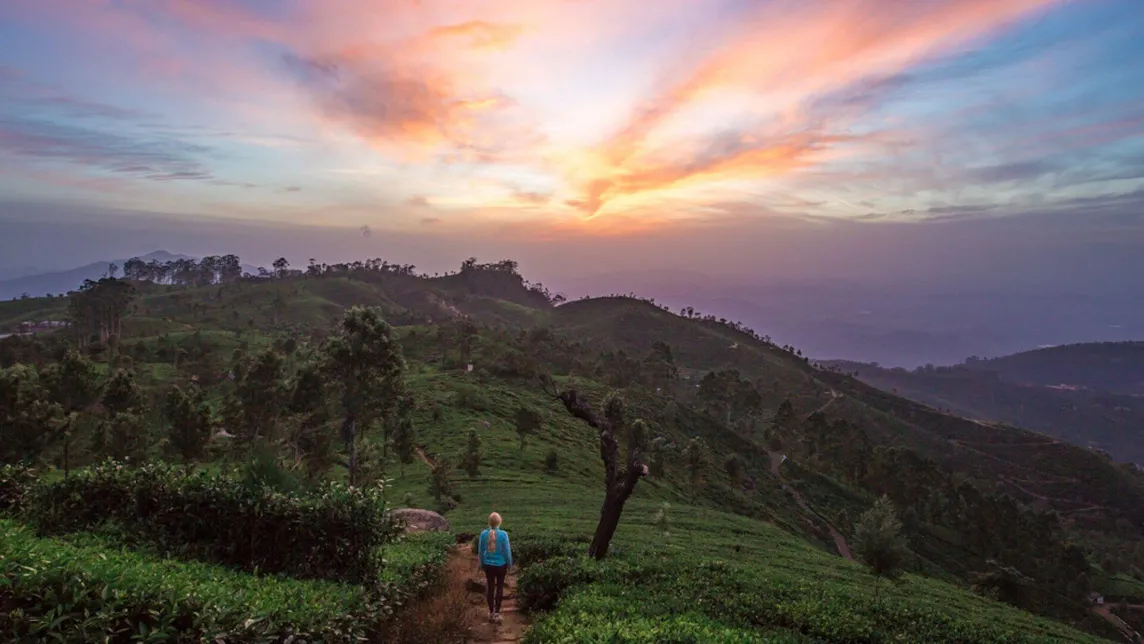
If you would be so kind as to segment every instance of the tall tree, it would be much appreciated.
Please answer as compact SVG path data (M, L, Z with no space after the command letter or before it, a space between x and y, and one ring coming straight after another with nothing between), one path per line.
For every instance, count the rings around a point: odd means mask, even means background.
M606 557L611 540L619 523L625 503L634 490L640 478L648 474L648 467L643 464L641 451L638 445L628 443L628 461L621 471L619 445L615 436L625 434L626 412L622 399L614 395L608 398L603 407L602 414L597 414L575 389L558 391L550 378L544 378L543 383L547 392L561 402L572 416L581 420L597 431L600 443L600 453L605 469L605 496L596 530L589 549L589 555L599 560Z
M77 351L69 350L64 354L63 358L45 369L42 378L49 399L59 406L62 414L55 437L62 446L62 464L66 477L70 472L70 456L72 441L78 421L82 415L89 411L100 396L100 388L98 383L94 364L85 356Z
M279 278L285 277L289 271L290 264L283 256L274 261L272 265L275 271L275 275Z
M332 466L334 447L337 435L336 429L330 427L330 416L326 386L319 364L308 362L301 367L292 382L289 409L293 417L292 431L289 440L295 451L295 462L304 464L307 477L312 480L318 478Z
M143 418L144 397L133 372L123 369L117 369L105 386L101 402L105 415L95 436L95 448L106 453L117 460L141 457L147 446L147 439Z
M57 403L48 402L34 368L28 365L17 364L0 370L0 463L8 464L38 459L62 423L63 412Z
M237 445L250 450L259 439L277 439L280 419L283 413L288 393L284 379L284 358L277 350L269 348L256 354L240 357L233 369L234 389L224 402L223 416L230 432L236 437Z
M206 452L206 447L211 437L213 425L210 409L206 403L202 391L193 386L187 390L176 387L168 394L164 407L164 414L168 423L168 446L171 452L176 455L185 463L189 465L201 460Z
M337 389L343 418L341 431L347 454L346 464L351 485L356 484L357 456L356 452L360 428L367 427L373 420L386 418L398 403L404 393L405 364L400 345L393 335L390 325L383 320L380 309L355 307L347 311L339 327L323 348L325 372L331 385Z
M664 341L654 341L649 355L643 360L643 372L648 379L648 384L654 389L664 392L668 392L671 386L678 378L679 373L670 346Z

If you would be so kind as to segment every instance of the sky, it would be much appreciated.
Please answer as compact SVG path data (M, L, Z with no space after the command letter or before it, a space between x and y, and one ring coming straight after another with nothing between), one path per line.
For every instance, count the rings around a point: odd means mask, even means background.
M857 279L923 287L970 288L996 279L1012 285L1132 286L1144 249L1144 10L1136 0L359 0L12 0L0 3L0 269L58 268L159 249L191 254L238 252L252 262L385 256L442 271L470 255L517 258L534 274L555 280L638 270L688 270L740 279Z

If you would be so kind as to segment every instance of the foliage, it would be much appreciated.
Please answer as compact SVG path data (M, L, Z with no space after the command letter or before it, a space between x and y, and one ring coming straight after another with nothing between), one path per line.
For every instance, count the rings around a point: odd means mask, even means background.
M28 506L28 518L41 534L58 534L91 529L110 520L116 522L130 541L148 544L159 551L229 565L243 570L288 573L293 576L358 581L368 578L375 569L373 550L390 539L396 530L388 518L380 490L350 488L334 484L323 484L310 494L285 494L231 479L152 465L129 469L110 461L65 479L37 485Z
M867 643L903 641L968 644L1049 644L1060 641L1093 642L1099 641L1056 624L933 582L909 575L881 601L862 592L852 567L827 563L840 560L822 555L812 559L786 551L769 566L757 557L736 563L686 551L664 556L661 548L651 547L637 553L615 556L603 563L579 557L554 557L526 567L518 581L518 603L532 610L555 607L554 612L541 617L526 638L532 643L618 641L723 641L832 642ZM679 622L679 640L659 626Z
M281 353L271 347L253 354L241 357L233 368L234 386L230 395L225 402L223 415L228 430L233 434L238 445L248 449L260 439L277 439L280 418L287 400L287 391L285 383L285 360Z
M185 463L195 463L205 456L207 445L212 435L213 423L210 409L205 400L202 391L193 386L186 390L176 386L167 396L164 412L168 425L168 448Z
M480 472L481 456L481 441L476 429L470 429L468 435L465 451L462 456L460 465L470 478L474 478L478 476Z
M875 502L874 506L860 516L854 527L854 550L862 560L868 564L877 576L892 577L898 574L908 555L908 549L902 534L902 524L889 498L884 496Z
M143 641L264 643L291 637L308 641L355 642L375 631L392 610L383 599L371 600L361 588L332 583L252 576L200 563L182 563L89 545L75 545L51 539L37 539L28 530L0 520L0 603L6 610L0 617L0 634L11 641Z
M16 365L0 370L0 463L17 463L38 458L51 442L54 429L62 424L62 411L59 405L48 402L45 398L36 370L32 366Z
M385 419L395 410L404 391L405 362L399 345L394 338L391 326L384 321L380 309L355 307L347 311L339 327L323 348L324 370L338 391L338 399L343 415L342 438L346 446L350 485L356 482L356 449L361 430L377 419Z
M559 453L554 449L550 449L547 453L545 459L545 469L549 472L556 472L559 468Z
M29 467L22 465L0 465L0 514L15 513L21 511L36 479L35 472Z
M452 469L452 465L446 456L439 456L431 467L431 474L430 479L429 492L438 502L442 502L446 499L453 496L453 486L449 477Z
M404 476L404 466L413 463L415 456L416 431L413 424L412 419L406 416L398 424L392 437L393 445L394 450L402 467L402 473Z
M543 420L539 413L535 410L529 407L522 407L517 408L514 416L514 420L516 432L519 439L521 452L524 450L526 439L530 435L534 435L540 428Z

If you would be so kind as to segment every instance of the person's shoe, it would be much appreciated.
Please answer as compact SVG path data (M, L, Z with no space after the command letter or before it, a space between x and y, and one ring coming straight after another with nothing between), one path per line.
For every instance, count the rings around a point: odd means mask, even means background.
M490 610L488 617L489 621L492 622L496 622L499 616L495 613L491 611Z
M493 619L494 623L498 624L502 623L502 618L501 614L498 612L493 614Z

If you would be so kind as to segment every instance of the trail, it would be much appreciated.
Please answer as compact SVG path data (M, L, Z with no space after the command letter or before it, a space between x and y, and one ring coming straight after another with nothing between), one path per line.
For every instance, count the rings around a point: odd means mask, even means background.
M470 637L465 641L471 644L506 644L520 641L528 627L528 620L517 610L516 599L517 573L515 568L506 575L501 614L501 624L489 623L487 614L486 581L483 573L480 569L478 559L470 542L451 547L447 567L447 573L453 583L458 583L468 590L469 612L467 623L476 625L470 629ZM415 453L431 468L435 465L418 446Z
M447 569L450 577L464 585L468 590L470 622L476 624L471 630L468 642L475 644L506 644L520 641L528 627L528 620L516 608L516 590L517 582L515 568L506 576L501 615L503 623L495 624L488 621L484 574L479 570L477 558L470 544L460 544L452 548Z
M786 460L783 454L776 452L768 452L770 459L770 471L782 484L782 489L790 493L803 511L809 516L816 517L826 525L836 545L839 555L850 562L854 560L844 537L830 521L812 509L805 501L799 491L789 484L781 474L781 465Z
M1112 613L1113 604L1104 604L1092 607L1092 612L1106 620L1115 627L1128 642L1140 641L1135 639L1138 635L1128 624ZM1129 606L1129 608L1144 608L1144 606Z
M831 405L843 396L836 391L830 389L829 393L830 395L830 399L816 410L807 415L808 417L818 413L822 413Z

